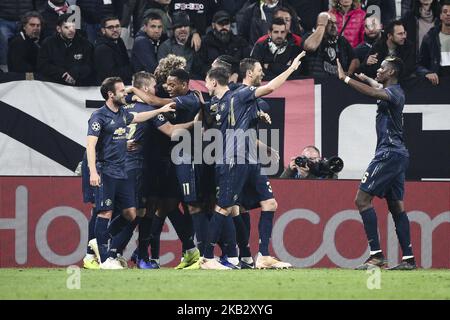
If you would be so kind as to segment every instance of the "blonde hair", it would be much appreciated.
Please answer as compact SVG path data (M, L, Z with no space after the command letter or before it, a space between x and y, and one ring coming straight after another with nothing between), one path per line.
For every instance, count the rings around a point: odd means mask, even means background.
M332 8L338 11L342 11L341 10L340 0L331 0L331 8ZM351 9L357 9L361 7L360 0L353 0L352 4Z
M154 75L158 84L165 83L171 71L177 69L185 69L187 64L185 58L180 56L177 56L173 54L168 54L165 58L161 59L157 67L156 67Z

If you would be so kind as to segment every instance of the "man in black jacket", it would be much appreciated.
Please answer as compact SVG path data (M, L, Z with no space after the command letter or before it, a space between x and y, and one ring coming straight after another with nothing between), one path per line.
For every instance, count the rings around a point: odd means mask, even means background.
M57 33L45 39L39 52L38 59L38 71L46 80L64 84L77 85L90 85L92 72L92 46L88 40L78 35L75 26L75 22L69 22L70 14L62 14L58 19L56 29Z
M31 73L36 72L37 66L37 58L39 49L41 44L40 37L42 22L42 17L37 11L29 11L21 19L22 28L19 34L10 40L8 54L8 72Z
M295 44L292 38L287 39L288 30L286 28L286 24L282 18L274 18L270 27L269 36L264 42L256 43L251 53L251 57L259 61L263 67L264 79L270 80L288 69L294 59L301 51L300 47ZM298 70L292 74L293 76L298 75Z
M107 17L102 20L101 26L102 25L101 31L102 35L97 38L94 51L94 60L96 71L97 80L100 84L105 78L112 77L119 77L127 84L131 84L131 80L133 72L125 45L120 35L121 33L121 27L119 19L116 17Z
M416 51L413 45L406 38L406 32L402 22L399 20L394 20L385 28L383 36L375 43L369 52L364 62L360 67L360 71L372 78L376 77L377 71L380 67L383 60L388 56L395 56L402 59L404 66L403 72L399 79L405 79L409 77L415 72L416 66Z
M424 76L434 85L439 85L439 78L443 76L450 76L450 0L445 0L442 4L440 16L441 24L439 27L434 27L425 35L420 49L419 62L417 73Z
M250 48L246 40L239 36L234 35L231 31L231 19L229 15L226 11L217 11L213 17L212 30L207 33L202 39L202 45L199 51L194 58L195 69L203 80L207 72L216 58L222 55L227 55L232 57L239 61L250 56Z

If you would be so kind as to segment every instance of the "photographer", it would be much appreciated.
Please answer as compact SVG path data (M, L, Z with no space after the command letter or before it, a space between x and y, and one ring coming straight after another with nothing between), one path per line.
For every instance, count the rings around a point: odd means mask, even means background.
M323 167L318 165L323 161L321 158L319 149L316 147L311 145L305 147L302 152L300 156L291 158L289 165L283 172L280 176L280 178L307 179L338 179L337 173L341 170L328 170L328 172L324 172L320 168ZM297 164L301 161L300 166ZM313 164L318 164L316 165L311 165Z

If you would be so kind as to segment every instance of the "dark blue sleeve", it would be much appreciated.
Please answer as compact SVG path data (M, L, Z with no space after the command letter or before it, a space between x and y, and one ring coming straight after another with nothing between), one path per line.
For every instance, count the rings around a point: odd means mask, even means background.
M94 112L91 116L88 122L88 131L87 135L90 136L94 136L99 137L100 134L103 127L104 121L104 120L98 112Z
M401 96L398 91L393 88L389 87L388 87L384 89L387 94L389 98L389 102L391 102L391 104L397 107L398 106L401 104Z
M256 87L252 86L248 86L237 91L238 97L241 102L245 104L249 103L255 100L256 99L255 94Z
M129 110L122 109L124 113L125 118L124 116L125 124L127 125L131 124L134 118L134 115L131 113L127 111Z
M176 108L177 110L198 111L200 107L200 101L198 97L193 93L183 96L179 96L174 99L174 100L176 104Z

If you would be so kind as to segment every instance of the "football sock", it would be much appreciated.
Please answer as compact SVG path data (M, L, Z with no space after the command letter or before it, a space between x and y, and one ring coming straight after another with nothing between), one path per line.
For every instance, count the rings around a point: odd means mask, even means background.
M249 244L249 234L246 226L240 214L237 216L233 217L233 221L235 226L236 232L236 239L239 249L239 256L242 257L251 257L251 254Z
M206 216L203 212L199 212L191 215L192 216L193 228L194 229L197 241L197 246L200 252L200 255L203 256L205 243L206 241L208 224L208 220Z
M396 232L400 245L402 250L403 256L413 256L412 248L410 240L410 225L408 217L406 213L407 212L403 212L398 214L392 214L393 219L395 224Z
M205 258L210 259L214 258L214 248L220 236L220 235L226 218L227 217L215 211L208 225L207 239L205 247L205 251L204 256Z
M89 241L95 238L95 227L97 215L97 212L95 208L93 207L91 210L91 215L88 226L88 241ZM88 246L87 247L87 253L90 254L94 255L95 254L93 250Z
M153 216L148 214L143 217L142 218L140 222L138 227L139 231L138 242L138 255L139 259L141 259L148 260L149 256L148 248L150 244L151 230L152 226Z
M246 227L248 234L250 234L251 224L250 219L250 215L249 211L245 211L240 213L241 218L243 221Z
M274 211L262 211L261 213L258 227L259 231L259 252L264 256L269 256L269 244L271 236L273 224Z
M160 250L160 236L164 225L165 219L160 217L156 215L154 215L152 220L151 232L150 237L151 255L152 259L157 259L159 258Z
M193 237L192 224L185 224L186 218L177 207L174 211L169 212L168 217L174 228L178 236L182 243L182 248L183 252L196 246L193 241Z
M108 227L109 219L98 216L97 215L95 226L95 235L97 242L98 247L100 256L100 262L104 262L108 257L108 243L109 237L106 231Z
M126 226L127 226L130 221L125 218L122 214L119 214L119 215L112 219L110 224L109 224L107 232L111 238L115 236Z
M112 238L110 246L110 250L111 250L115 249L116 253L123 254L123 251L128 244L131 238L136 227L142 218L137 216L136 217L133 221L128 223L117 235Z
M237 252L236 237L236 230L234 224L233 219L231 216L227 216L224 222L223 229L224 241L227 245L226 252L227 257L229 258L238 256Z
M370 251L377 251L381 250L380 247L378 234L377 221L377 217L374 208L370 208L360 212L362 218L365 231L370 248Z

